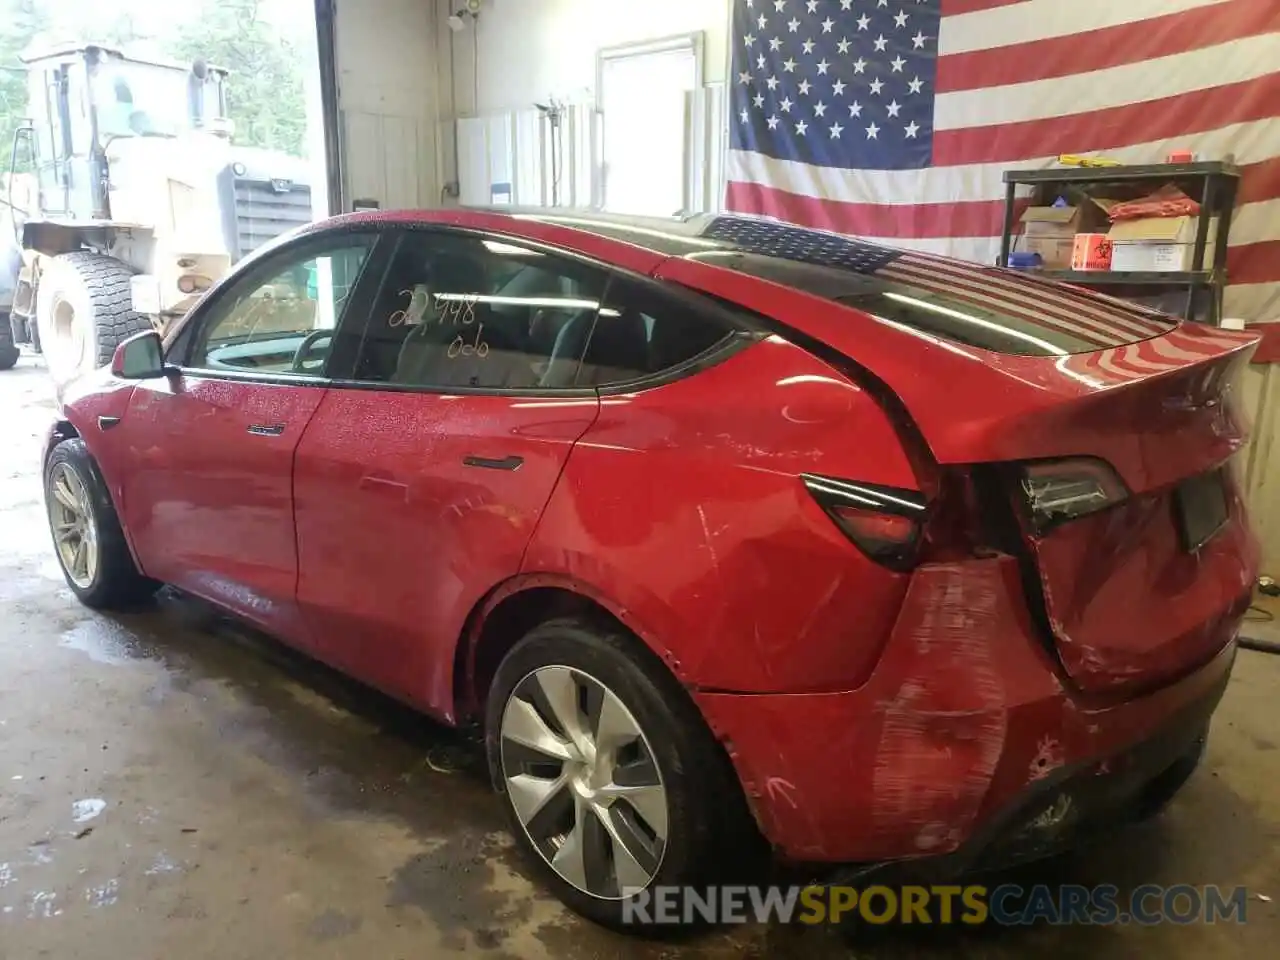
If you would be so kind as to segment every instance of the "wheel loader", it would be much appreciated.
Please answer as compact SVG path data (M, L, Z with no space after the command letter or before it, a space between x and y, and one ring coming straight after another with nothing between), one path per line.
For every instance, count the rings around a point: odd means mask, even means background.
M9 310L10 350L0 335L0 361L17 356L16 344L27 344L42 354L59 391L70 379L109 362L116 344L137 331L163 328L182 314L240 258L262 243L311 219L311 194L306 162L285 154L232 144L232 125L226 117L226 70L198 60L190 64L134 57L105 45L77 44L46 49L23 58L27 69L30 120L16 130L9 159L8 196L1 197L14 221L21 260ZM24 163L34 170L35 188L25 207L12 196Z

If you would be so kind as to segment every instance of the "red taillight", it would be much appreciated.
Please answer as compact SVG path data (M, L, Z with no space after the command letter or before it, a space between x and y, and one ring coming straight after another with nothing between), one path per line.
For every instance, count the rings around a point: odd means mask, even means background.
M902 571L911 569L915 565L921 541L921 534L926 514L926 503L921 492L851 482L828 477L806 474L801 477L809 491L842 531L869 558L891 569Z
M1123 482L1111 467L1101 460L1085 458L1030 463L1023 466L1022 491L1034 525L1042 533L1060 523L1106 509L1126 499L1129 493Z

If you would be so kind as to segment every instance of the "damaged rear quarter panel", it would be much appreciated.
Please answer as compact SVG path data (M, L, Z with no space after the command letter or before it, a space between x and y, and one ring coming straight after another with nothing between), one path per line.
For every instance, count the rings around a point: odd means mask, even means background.
M899 487L913 487L913 474L889 422L871 397L822 362L779 338L768 338L693 376L629 395L604 397L599 418L576 445L529 549L522 574L554 573L591 587L692 687L754 692L841 689L863 682L880 654L910 579L868 561L840 531L804 487L799 475L810 472Z

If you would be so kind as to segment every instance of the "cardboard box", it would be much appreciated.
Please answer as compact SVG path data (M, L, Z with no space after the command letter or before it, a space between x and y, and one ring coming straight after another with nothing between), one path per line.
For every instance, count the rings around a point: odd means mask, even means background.
M1087 232L1107 222L1105 212L1112 201L1096 199L1082 206L1034 206L1026 209L1021 218L1022 234L1018 249L1040 255L1043 267L1047 269L1068 269L1071 263L1075 236L1078 232Z
M1022 215L1023 234L1020 249L1025 252L1039 254L1043 267L1053 269L1065 268L1070 262L1073 239L1080 219L1080 210L1076 207L1029 207Z
M1195 240L1199 218L1191 216L1148 218L1119 222L1112 226L1109 235L1113 243L1111 270L1118 272L1179 272L1192 270ZM1203 269L1210 269L1213 262L1217 221L1216 216L1210 222L1203 263Z
M1073 271L1106 271L1111 269L1112 257L1112 245L1109 235L1104 233L1077 233L1074 239L1073 251L1070 266Z

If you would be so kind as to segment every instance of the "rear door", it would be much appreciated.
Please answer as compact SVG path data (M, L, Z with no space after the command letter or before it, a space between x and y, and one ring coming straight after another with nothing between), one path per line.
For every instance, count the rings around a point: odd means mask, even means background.
M304 639L295 601L297 565L292 483L294 453L328 387L327 367L343 342L339 326L353 297L352 289L375 244L372 235L333 234L292 245L266 258L198 309L169 348L169 362L181 365L181 376L139 382L120 427L132 452L133 468L124 473L123 507L140 561L147 574L213 600L289 639Z
M527 545L574 444L595 419L599 405L594 391L573 386L606 281L602 271L511 240L444 230L404 232L373 308L353 374L327 391L297 452L295 487L300 572L298 598L326 659L375 685L441 713L450 710L453 650L471 610L492 588L518 573Z

